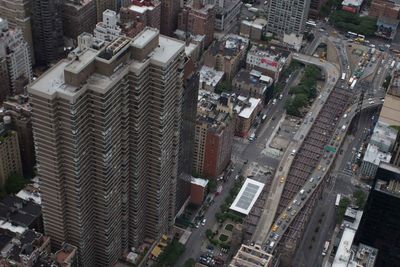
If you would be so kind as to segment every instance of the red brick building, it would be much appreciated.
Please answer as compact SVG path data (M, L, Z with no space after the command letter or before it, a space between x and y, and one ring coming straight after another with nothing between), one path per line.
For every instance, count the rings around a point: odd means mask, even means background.
M232 106L230 95L220 95L206 91L200 90L199 93L200 99L198 105L194 151L193 156L193 171L201 176L209 178L216 178L220 175L230 162L231 158L232 146L235 127L235 115Z
M161 1L161 18L160 33L164 35L171 36L172 36L177 27L177 20L180 9L180 1L178 0L165 0Z
M192 204L200 206L203 202L207 193L206 191L207 183L208 185L208 180L197 178L192 178L191 183L190 201Z
M205 5L199 0L195 0L191 5L189 4L185 6L181 12L178 17L178 29L193 35L205 35L205 40L204 45L207 46L212 43L213 39L214 31L214 24L215 18L214 5Z
M126 7L122 7L120 10L120 21L122 25L132 24L132 22L137 22L142 23L144 27L147 26L155 28L160 29L161 5L160 1L154 0L142 0L144 1L133 0L131 5Z
M371 6L369 10L369 16L377 18L380 17L387 17L391 19L396 19L396 21L399 17L399 15L400 5L396 4L392 1L386 0L373 0L371 4Z

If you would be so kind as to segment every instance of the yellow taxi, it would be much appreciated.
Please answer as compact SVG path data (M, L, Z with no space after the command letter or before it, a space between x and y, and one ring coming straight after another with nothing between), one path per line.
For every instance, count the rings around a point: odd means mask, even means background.
M278 225L274 224L271 230L272 232L276 232L279 227Z
M280 183L283 183L285 179L283 176L280 178Z

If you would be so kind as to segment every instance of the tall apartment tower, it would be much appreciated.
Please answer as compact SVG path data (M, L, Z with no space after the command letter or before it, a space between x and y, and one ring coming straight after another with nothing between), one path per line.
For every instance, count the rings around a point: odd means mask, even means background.
M281 37L286 33L288 34L293 33L302 33L304 29L308 16L310 5L310 0L289 0L285 1L279 0L272 0L268 2L267 13L268 22L267 25L267 30L272 33L274 33Z
M63 37L62 14L62 10L63 0L34 0L32 7L32 29L34 41L34 47L35 59L37 63L44 65L51 63L60 58L63 50Z
M161 25L160 30L161 34L167 35L168 36L172 36L177 27L179 11L180 11L180 0L162 0L161 3Z
M9 29L7 20L0 18L0 62L2 62L0 69L7 68L7 74L1 82L2 83L7 83L8 92L5 90L0 90L0 92L5 93L5 95L0 95L0 101L4 100L4 97L8 95L14 95L23 92L25 85L32 81L32 69L29 45L25 42L20 28ZM6 84L0 85L0 86L1 88Z
M30 53L33 57L33 44L31 18L32 0L0 0L0 17L7 20L10 26L16 28L21 28L24 38L28 44L30 49ZM34 62L34 58L31 58L32 62Z
M29 86L29 90L32 107L33 125L43 207L43 216L46 235L50 236L56 246L64 240L79 247L81 266L111 266L132 247L138 247L146 237L156 239L169 231L174 222L176 186L180 138L183 85L182 69L185 43L159 34L159 30L147 28L135 38L120 37L99 50L91 49L79 50L67 60L62 60Z

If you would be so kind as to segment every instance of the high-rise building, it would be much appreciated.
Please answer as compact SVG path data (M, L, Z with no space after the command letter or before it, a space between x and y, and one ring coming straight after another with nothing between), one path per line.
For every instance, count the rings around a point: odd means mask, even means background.
M47 65L59 59L62 54L64 41L63 40L62 8L63 4L63 0L34 0L32 7L32 33L34 41L34 50L36 62L43 65Z
M7 84L1 85L9 89L7 93L7 89L1 90L5 94L0 96L0 103L8 95L12 95L23 92L25 85L32 81L32 70L29 47L23 38L22 32L19 28L13 29L9 29L7 20L0 18L0 60L2 67L0 67L2 69L6 68L7 75L0 75L5 79L1 81Z
M179 15L178 20L178 29L190 34L195 35L204 35L205 37L204 45L209 46L214 39L214 19L215 21L214 5L209 5L211 4L204 5L201 0L196 0L191 3L185 6Z
M40 180L45 233L51 237L55 246L65 241L78 247L81 266L112 266L123 253L130 251L130 247L138 247L145 238L157 239L163 234L168 233L174 221L175 213L176 182L178 173L178 158L180 141L184 47L184 42L160 35L157 29L147 28L134 39L120 37L98 50L91 48L76 51L66 60L60 61L29 86L38 170Z
M13 174L22 175L22 170L20 153L17 133L10 130L11 120L7 115L4 119L4 124L2 121L0 124L0 186L2 189L8 177Z
M103 12L108 9L115 11L117 11L118 4L116 3L119 1L115 0L95 0L96 2L96 6L97 22L101 21L103 16Z
M71 38L75 41L80 34L84 32L88 33L92 32L97 22L96 17L96 9L95 0L65 0L63 7L63 30L65 36Z
M268 1L267 14L267 31L274 33L281 37L285 34L296 33L302 33L304 30L305 24L307 20L310 4L310 0L291 0L287 1L277 0Z
M235 127L235 122L233 110L233 104L230 96L225 94L220 96L217 94L208 92L203 90L199 92L200 99L199 100L197 114L195 141L193 159L193 170L196 174L207 177L217 178L228 165L231 159L232 146Z
M180 5L180 0L164 0L162 1L161 2L161 25L160 30L161 34L167 35L168 36L172 36L177 27L178 13L179 15Z
M400 259L400 245L398 241L400 238L400 197L399 193L400 183L400 168L390 164L385 163L381 163L377 171L364 211L359 227L356 233L355 244L361 243L378 249L378 255L375 266L398 266Z
M32 24L31 16L32 6L32 0L0 0L0 17L8 21L10 26L16 28L21 28L25 41L29 44L30 53L32 56L31 60L34 62L33 51Z

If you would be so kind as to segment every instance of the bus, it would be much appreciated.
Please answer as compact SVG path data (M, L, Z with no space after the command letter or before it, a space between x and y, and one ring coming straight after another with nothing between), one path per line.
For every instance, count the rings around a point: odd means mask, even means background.
M354 79L354 77L351 77L348 82L349 86L350 85L353 83Z
M346 78L346 73L343 72L341 78L341 80L345 80Z
M347 38L356 38L358 35L356 33L348 31L345 35Z
M358 80L354 79L350 87L351 91L352 90L354 89L357 82L357 81Z
M365 40L365 36L360 34L357 34L357 37L361 39Z
M341 194L337 194L335 204L336 207L338 207L340 203L341 198Z
M330 243L329 241L326 241L324 245L324 248L322 254L324 257L328 251Z
M311 20L310 20L306 22L306 26L312 27L316 27L317 26L315 22Z

